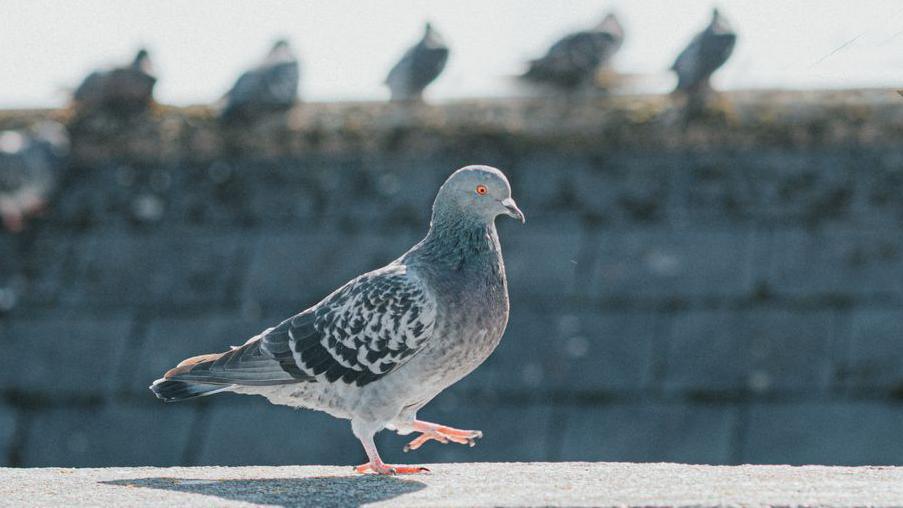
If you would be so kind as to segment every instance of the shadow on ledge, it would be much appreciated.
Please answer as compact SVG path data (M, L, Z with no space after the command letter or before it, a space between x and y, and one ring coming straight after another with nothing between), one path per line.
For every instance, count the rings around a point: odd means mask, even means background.
M218 497L224 499L264 505L291 507L347 507L388 500L404 494L418 491L426 487L422 482L368 475L364 476L352 476L292 478L236 479L217 480L213 479L146 478L99 482L103 484L167 490Z

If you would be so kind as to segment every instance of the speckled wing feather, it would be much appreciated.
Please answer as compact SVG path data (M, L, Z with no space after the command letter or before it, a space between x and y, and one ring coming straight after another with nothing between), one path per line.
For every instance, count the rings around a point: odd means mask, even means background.
M390 373L419 351L432 335L436 316L436 304L422 282L399 264L393 264L382 269L360 276L339 289L318 305L282 323L262 338L262 348L284 365L293 365L295 376L303 375L333 382L353 383L363 386Z
M160 382L189 382L219 385L264 386L307 382L341 382L363 386L384 376L415 355L432 336L436 315L435 302L421 281L409 273L404 265L392 264L384 268L363 275L351 281L315 306L250 339L243 345L226 352L189 358L167 373Z

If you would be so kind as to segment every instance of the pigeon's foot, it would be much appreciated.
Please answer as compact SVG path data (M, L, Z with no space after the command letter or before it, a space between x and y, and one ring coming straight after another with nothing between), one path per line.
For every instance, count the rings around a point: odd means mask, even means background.
M412 474L427 473L431 471L428 468L419 466L410 466L388 465L381 462L375 464L369 462L356 467L355 468L356 473L365 473L372 472L377 474L386 475Z
M359 473L365 473L370 472L382 475L415 474L429 472L428 468L417 466L396 466L385 464L380 457L373 440L373 433L368 431L366 427L362 429L357 422L352 422L352 429L361 441L369 460L369 462L356 467L355 471Z
M427 422L415 421L413 425L414 429L422 434L403 447L405 452L417 449L430 440L435 440L443 444L450 442L467 445L471 447L475 446L475 440L482 437L482 432L477 430L463 430Z

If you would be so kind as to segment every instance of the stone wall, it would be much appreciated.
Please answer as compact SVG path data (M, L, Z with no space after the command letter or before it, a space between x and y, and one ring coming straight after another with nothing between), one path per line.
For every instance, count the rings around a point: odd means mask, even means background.
M659 96L576 103L522 102L464 103L404 110L376 104L302 105L290 115L246 129L219 129L202 108L167 109L130 122L96 125L73 134L74 159L49 213L21 235L0 234L0 280L16 298L0 318L0 466L352 464L365 458L347 423L317 413L272 407L257 398L221 395L193 403L163 405L145 388L184 356L223 350L314 302L354 275L387 263L424 234L435 189L453 169L472 162L496 165L507 172L528 224L499 219L512 297L511 323L502 344L484 366L434 400L420 415L429 420L485 431L476 448L430 443L414 454L402 455L403 438L383 432L378 439L387 461L560 460L676 461L720 464L751 463L903 464L903 151L903 99L886 92L734 94L712 118L686 122ZM0 113L0 128L23 125L61 112Z

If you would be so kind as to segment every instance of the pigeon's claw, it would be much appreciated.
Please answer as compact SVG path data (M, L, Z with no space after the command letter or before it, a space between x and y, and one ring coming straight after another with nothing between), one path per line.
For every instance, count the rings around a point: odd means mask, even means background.
M472 447L476 445L476 439L480 439L483 435L481 431L477 430L463 430L425 422L416 421L413 426L421 435L416 438L406 445L403 450L406 452L417 449L430 440L435 440L443 444L450 442L466 445Z
M427 473L431 471L428 468L420 466L398 466L388 465L380 462L375 464L369 462L356 467L355 468L356 473L366 473L370 472L382 475L389 475L412 474Z
M421 446L428 441L435 440L443 444L447 444L449 440L448 438L436 432L427 432L422 434L404 446L403 451L407 452L418 449Z

